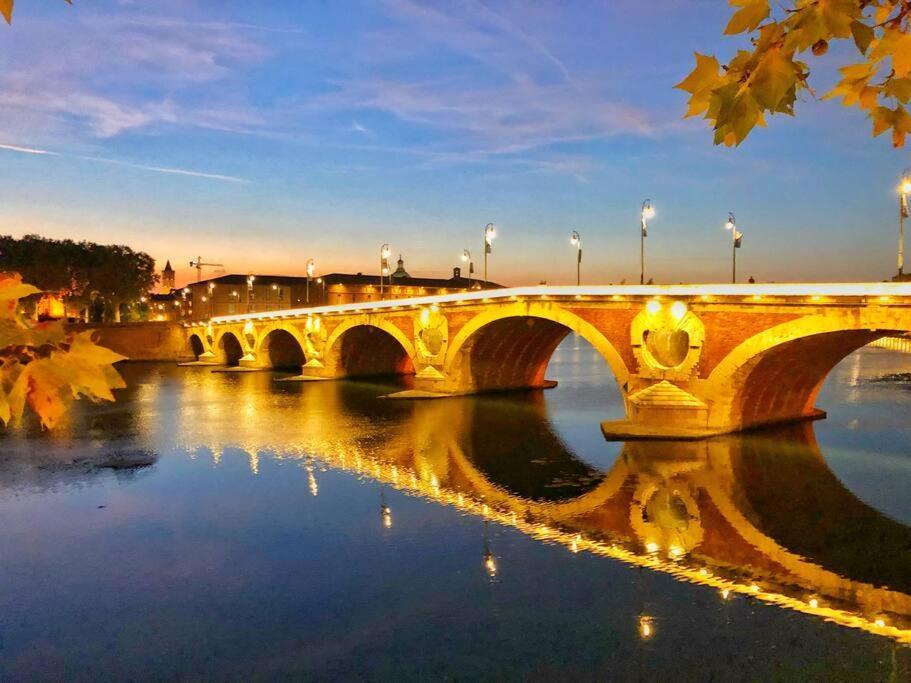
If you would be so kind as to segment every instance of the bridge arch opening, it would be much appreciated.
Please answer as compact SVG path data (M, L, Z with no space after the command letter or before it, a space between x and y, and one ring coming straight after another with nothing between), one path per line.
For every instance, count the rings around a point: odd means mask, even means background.
M238 366L243 355L243 348L237 337L232 332L225 332L218 341L219 358L228 366Z
M720 403L730 411L730 421L744 428L813 416L818 393L828 375L846 356L886 334L882 330L856 329L820 333L789 340L772 346L751 356L721 383L729 388L729 396Z
M260 344L260 350L257 357L267 361L272 369L299 371L306 361L304 352L299 341L288 330L274 329L265 335Z
M390 333L376 326L363 324L354 326L343 332L333 345L334 363L343 376L353 377L414 374L414 367L412 359L407 350L398 339Z
M202 339L196 334L190 334L188 341L190 350L195 360L198 360L201 355L206 351Z
M500 317L481 323L461 340L457 339L449 351L451 355L447 362L450 370L461 374L461 385L473 391L489 391L528 388L543 388L547 386L546 372L556 349L573 330L606 361L618 383L624 383L628 374L624 363L612 345L595 328L568 314L563 314L564 321L558 316L515 315Z

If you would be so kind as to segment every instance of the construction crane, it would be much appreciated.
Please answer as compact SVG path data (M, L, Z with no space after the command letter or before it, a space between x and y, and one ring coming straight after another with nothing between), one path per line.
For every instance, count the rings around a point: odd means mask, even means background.
M212 263L206 263L202 261L202 257L198 256L196 260L189 262L190 267L196 268L197 272L197 283L201 280L202 267L211 267L224 268L224 264Z

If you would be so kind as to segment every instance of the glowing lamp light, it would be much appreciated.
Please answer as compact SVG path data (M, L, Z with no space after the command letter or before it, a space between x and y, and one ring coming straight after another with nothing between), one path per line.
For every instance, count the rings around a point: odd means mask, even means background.
M497 236L496 228L495 228L494 224L490 223L485 226L485 239L488 245L490 244L493 239Z
M905 179L902 183L900 187L900 191L904 194L911 194L911 180Z
M874 621L875 626L882 628L886 626L884 619L880 618L879 618Z
M652 299L646 305L646 309L649 314L654 315L660 312L661 308L661 304L658 300Z
M306 268L306 272L308 277L312 277L315 271L315 262L312 258L307 261Z
M273 290L277 290L278 289L278 285L274 283L271 285L271 289Z
M721 596L723 600L728 600L730 596L730 589L726 588L723 588L721 592Z
M642 217L646 219L650 219L654 217L656 213L655 209L651 203L647 202L642 209Z
M725 224L725 229L730 231L734 229L735 225L733 218L729 218Z
M657 553L660 548L657 542L652 541L647 542L645 547L648 553Z
M570 239L570 243L575 246L576 245L580 243L581 239L579 234L577 231L573 231L571 236Z
M392 517L390 508L386 505L382 505L381 510L383 527L388 529L392 527Z
M683 549L678 546L673 546L669 548L668 554L670 558L675 559L680 558L683 554Z
M638 628L640 636L645 640L649 639L653 636L655 631L653 620L650 616L643 616L639 618Z
M687 307L685 303L681 301L677 301L672 304L671 309L671 314L674 319L678 321L682 319L685 315L687 311Z
M389 258L391 254L391 250L388 244L383 246L381 250L381 257L385 259Z
M484 556L484 568L488 575L492 578L496 576L498 569L496 559L492 553L488 549Z
M811 598L808 603L811 608L816 609L818 608L819 604L819 602L817 598Z

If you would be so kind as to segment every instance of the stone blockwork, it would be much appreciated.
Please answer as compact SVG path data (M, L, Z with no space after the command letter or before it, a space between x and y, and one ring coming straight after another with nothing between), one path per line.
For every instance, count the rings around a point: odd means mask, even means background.
M568 334L577 333L600 353L615 375L627 412L627 420L605 425L605 433L620 438L694 438L771 423L819 416L813 401L829 370L850 352L882 336L911 329L911 284L882 285L807 285L549 288L518 289L224 317L185 327L184 353L204 361L257 368L300 368L302 378L334 378L387 373L415 374L414 389L408 396L437 396L549 386L544 374L553 351Z
M72 324L67 326L68 330L77 331L92 330L94 338L98 343L126 357L132 361L170 361L181 360L194 355L184 328L174 322L139 322L135 323L91 324Z

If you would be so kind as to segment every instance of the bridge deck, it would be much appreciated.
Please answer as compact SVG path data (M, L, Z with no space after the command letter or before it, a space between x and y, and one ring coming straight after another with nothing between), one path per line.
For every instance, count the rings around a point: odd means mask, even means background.
M482 303L505 301L518 298L575 299L616 297L620 299L638 299L662 297L729 299L738 303L771 299L770 303L832 304L847 303L854 304L872 302L879 304L911 305L911 283L793 283L725 284L635 285L558 286L547 285L486 290L434 296L418 297L312 307L301 307L274 311L245 313L212 317L213 324L295 317L320 314L384 311L437 304Z

